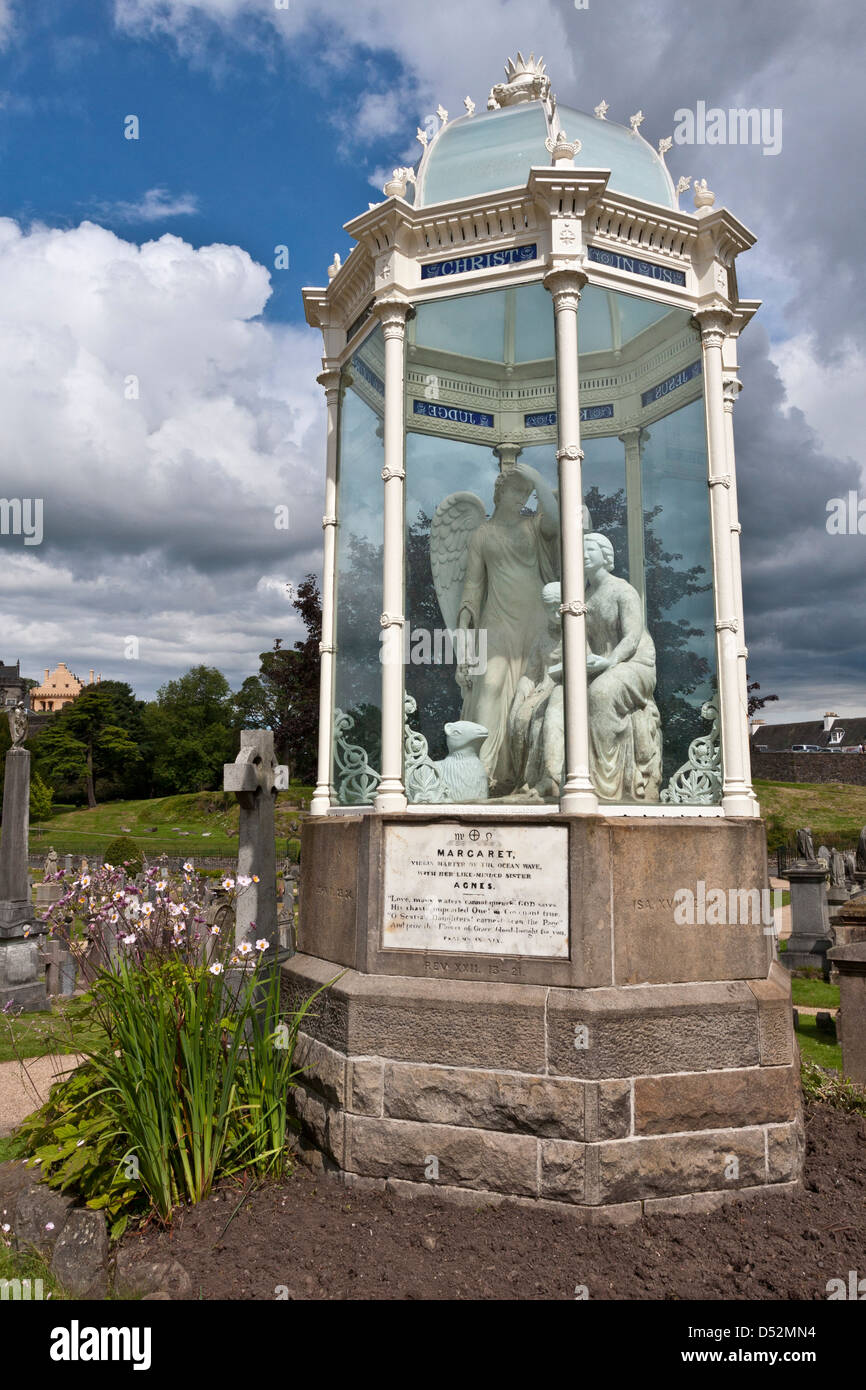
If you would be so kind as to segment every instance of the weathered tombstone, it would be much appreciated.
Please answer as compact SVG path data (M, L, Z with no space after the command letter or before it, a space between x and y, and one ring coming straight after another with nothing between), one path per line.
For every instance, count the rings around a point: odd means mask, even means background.
M817 856L818 860L824 860L828 868L829 868L831 860L831 851L827 846L822 844L818 849Z
M847 851L844 855L846 879L850 884L854 885L856 881L855 877L856 871L856 854L851 851Z
M840 1007L837 1016L837 1031L841 1039L844 1075L859 1085L866 1085L866 940L833 948L828 952L828 957L839 977L840 995Z
M243 730L241 734L241 747L235 763L224 765L224 790L234 792L240 805L237 875L252 881L237 888L235 915L235 945L247 942L254 946L257 940L267 940L269 956L279 953L279 934L276 894L276 852L274 822L274 808L278 783L286 776L286 770L276 764L272 731L266 730Z
M787 944L787 950L779 955L779 961L789 970L816 968L824 972L826 965L826 953L832 942L826 885L827 871L819 860L811 864L794 864L788 870L791 895L791 914L792 932Z
M65 856L64 871L67 875L73 873L73 857L70 853Z
M815 859L815 854L811 830L808 826L797 830L797 857L805 862L813 862Z
M855 880L862 886L866 886L866 826L864 826L860 833L856 853Z
M28 717L26 707L21 703L8 712L12 744L6 755L2 829L0 840L0 1000L4 1005L10 999L14 1007L27 1011L45 1010L48 1004L36 937L45 931L44 925L36 920L31 897L28 864L30 769L30 753L22 745L27 733Z

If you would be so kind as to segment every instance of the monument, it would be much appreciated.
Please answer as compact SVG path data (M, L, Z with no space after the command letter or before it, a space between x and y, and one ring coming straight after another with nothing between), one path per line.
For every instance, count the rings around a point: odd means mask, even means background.
M29 871L29 822L30 752L22 746L28 731L28 711L22 701L7 712L12 743L6 755L3 800L2 831L0 835L0 1007L11 1001L12 1007L27 1012L47 1009L48 1003L37 939L45 930L44 925L36 920L31 895Z
M734 263L755 238L702 184L687 211L659 153L629 126L555 102L543 61L517 55L482 112L441 119L415 170L396 168L381 200L345 225L355 248L328 268L329 284L303 291L308 321L323 333L327 431L318 781L303 832L297 954L282 970L295 998L333 981L303 1024L296 1106L305 1129L349 1182L435 1187L458 1200L468 1190L567 1204L589 1221L711 1205L738 1194L797 1183L803 1147L788 978L776 961L771 927L757 907L767 889L766 839L750 777L733 417L739 336L760 306L739 296Z

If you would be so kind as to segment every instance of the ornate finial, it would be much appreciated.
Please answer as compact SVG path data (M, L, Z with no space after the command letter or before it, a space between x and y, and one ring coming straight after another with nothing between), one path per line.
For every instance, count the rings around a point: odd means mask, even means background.
M476 105L469 95L464 100L464 105L470 117L474 115L476 109Z
M639 126L642 124L645 118L641 110L630 117L629 121L631 128L633 134L637 134Z
M672 148L673 141L672 137L665 137L658 142L658 152L661 158Z
M427 133L419 126L416 133L416 138L420 143L425 151L427 147L429 140Z
M676 188L676 192L678 196L690 188L691 180L691 176L682 176L678 181Z
M447 124L448 120L448 112L441 103L437 106L437 111L436 113L440 120L443 126Z
M333 262L328 268L328 276L330 280L334 279L341 267L341 258L339 253L335 253Z
M694 186L694 205L699 215L706 213L712 208L715 202L715 194L709 190L706 179L705 178L700 180L696 180Z
M553 166L573 166L574 156L582 149L581 142L577 139L569 141L564 130L560 128L554 136L550 136L545 140L545 145L552 158Z
M401 166L393 170L392 178L385 183L383 190L387 198L393 196L403 198L405 197L407 186L410 182L413 186L417 180L413 169L406 166Z
M605 120L607 111L609 110L609 104L603 99L594 109L595 117L601 120Z
M550 79L546 72L543 58L535 59L532 53L527 60L518 50L516 60L508 59L505 68L507 82L498 84L493 87L488 103L488 110L538 100L547 101L550 91Z

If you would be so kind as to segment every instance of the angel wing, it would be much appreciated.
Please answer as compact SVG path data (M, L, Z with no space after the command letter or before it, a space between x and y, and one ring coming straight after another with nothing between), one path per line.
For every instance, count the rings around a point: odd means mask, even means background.
M430 543L431 566L436 594L445 624L448 629L456 629L468 560L468 547L471 536L486 516L486 510L480 498L470 492L456 492L445 498L438 506L432 520Z

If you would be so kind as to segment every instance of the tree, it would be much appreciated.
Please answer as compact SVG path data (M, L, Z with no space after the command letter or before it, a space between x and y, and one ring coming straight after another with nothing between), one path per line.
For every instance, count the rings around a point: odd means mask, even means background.
M97 805L95 786L97 777L111 775L141 760L142 754L134 737L122 724L126 696L134 700L130 688L122 683L89 686L70 704L66 706L36 740L40 768L50 767L54 776L67 779L85 790L89 808ZM120 686L119 691L110 686Z
M281 638L276 639L272 650L261 654L259 675L246 678L234 699L235 719L238 727L268 728L273 730L276 756L289 765L291 778L305 782L314 782L316 777L321 621L321 599L317 577L309 573L299 586L293 605L300 615L306 628L306 637L289 649L283 647Z
M760 684L756 681L750 682L747 674L748 717L750 718L767 704L771 702L777 702L780 698L774 694L763 696L758 696L756 692L760 690Z
M219 670L201 665L190 669L184 676L160 686L156 700L145 707L144 723L148 744L153 753L152 776L153 790L162 795L174 793L217 789L222 785L223 765L234 757L237 744L233 723L232 695L228 682Z
M31 776L29 802L30 820L34 822L50 819L52 813L53 789L46 784L35 770Z

